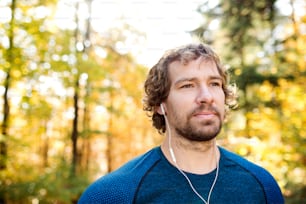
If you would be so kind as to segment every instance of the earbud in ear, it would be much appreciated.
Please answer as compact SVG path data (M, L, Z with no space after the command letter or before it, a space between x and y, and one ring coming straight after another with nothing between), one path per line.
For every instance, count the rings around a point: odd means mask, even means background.
M160 107L163 115L165 115L165 111L162 104L160 104Z

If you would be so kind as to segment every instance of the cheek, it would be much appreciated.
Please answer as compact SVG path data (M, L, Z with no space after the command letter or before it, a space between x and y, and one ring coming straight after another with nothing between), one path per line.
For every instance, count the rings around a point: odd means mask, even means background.
M216 92L215 92L214 96L214 100L219 104L221 105L225 105L225 95L223 91L224 90L220 90Z
M215 103L216 101L219 110L222 117L224 118L225 112L225 96L223 92L218 94L217 94L215 98Z
M176 98L174 101L172 97L171 102L169 100L168 103L167 107L168 113L168 117L174 120L176 120L185 116L188 111L188 107L190 107L190 102L189 102L183 98Z

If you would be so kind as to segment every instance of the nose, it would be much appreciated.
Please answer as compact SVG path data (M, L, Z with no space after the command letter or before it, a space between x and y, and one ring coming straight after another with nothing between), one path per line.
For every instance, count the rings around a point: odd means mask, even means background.
M197 98L196 100L199 105L202 104L211 104L213 101L213 95L211 91L207 86L202 86L204 87L200 87L198 93Z

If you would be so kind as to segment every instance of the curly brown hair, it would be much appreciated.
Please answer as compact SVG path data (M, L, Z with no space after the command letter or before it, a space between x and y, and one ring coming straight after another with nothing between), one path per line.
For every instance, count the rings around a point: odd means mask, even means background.
M232 107L236 106L236 100L237 98L235 89L229 85L229 76L225 68L221 65L220 60L216 53L207 45L203 44L190 44L170 50L169 50L163 55L156 65L153 66L150 70L144 85L145 95L143 102L144 102L144 110L148 112L150 117L152 117L153 126L161 133L163 133L166 131L165 118L156 111L158 107L161 103L167 99L170 90L171 82L169 78L169 74L168 70L171 63L175 61L178 61L184 65L186 65L191 61L195 60L201 57L204 60L209 60L213 61L216 65L219 73L222 78L222 88L224 92L225 96L225 102L227 110Z

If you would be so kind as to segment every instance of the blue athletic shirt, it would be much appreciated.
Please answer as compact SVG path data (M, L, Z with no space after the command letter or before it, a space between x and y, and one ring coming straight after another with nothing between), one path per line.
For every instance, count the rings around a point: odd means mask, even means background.
M115 171L108 174L102 177L88 187L82 195L78 203L82 204L99 203L113 203L111 204L127 203L203 203L191 189L187 181L183 176L164 156L160 147L156 147L145 154L132 160ZM279 187L273 177L264 169L254 164L239 156L219 147L221 155L219 163L219 175L210 199L210 204L229 203L255 203L268 203L283 204L284 200ZM207 174L201 175L186 173L194 186L206 201L207 195L215 177L216 170Z
M159 148L159 151L161 158L144 176L136 193L135 203L174 203L178 204L182 203L204 203L192 190L186 179L164 156ZM262 186L252 174L231 160L225 157L221 151L221 155L219 163L219 174L211 195L210 203L215 204L247 203L250 204L259 204L266 203L265 196ZM208 194L216 175L216 169L208 174L201 175L193 174L185 172L188 177L197 191L207 202Z

